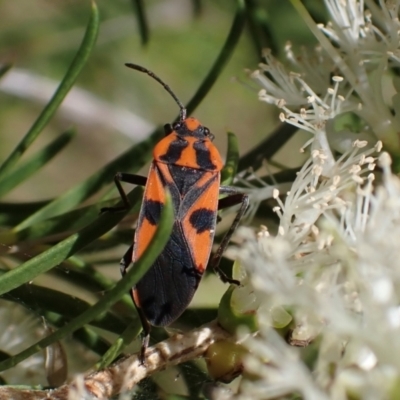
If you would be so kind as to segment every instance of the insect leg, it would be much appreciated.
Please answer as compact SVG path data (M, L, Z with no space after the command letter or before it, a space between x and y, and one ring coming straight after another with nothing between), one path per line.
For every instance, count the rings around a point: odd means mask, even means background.
M222 256L228 245L230 240L240 221L242 217L246 211L249 205L249 199L248 195L240 192L236 188L225 186L227 187L222 186L220 189L220 194L228 194L229 196L219 200L218 205L218 210L219 210L238 204L242 204L231 226L228 231L225 235L216 252L212 259L211 264L213 268L218 274L223 282L227 283L226 282L239 285L241 283L238 281L230 278L219 268L219 264L221 260Z
M136 304L134 296L134 288L130 292L131 297L135 306L141 321L142 326L144 335L142 341L140 356L140 360L141 364L144 364L145 358L145 353L149 343L151 327L149 323L143 313L142 309ZM120 262L120 267L121 275L124 276L128 267L132 262L133 253L134 245L131 245L128 250L124 255Z
M99 213L108 212L115 212L124 211L130 208L130 203L124 190L120 182L124 182L136 185L145 186L148 178L138 175L118 172L114 177L114 181L124 205L123 206L109 207L102 208Z
M127 269L132 262L133 252L134 245L132 244L124 255L122 259L120 261L120 271L122 276L125 276L126 272Z

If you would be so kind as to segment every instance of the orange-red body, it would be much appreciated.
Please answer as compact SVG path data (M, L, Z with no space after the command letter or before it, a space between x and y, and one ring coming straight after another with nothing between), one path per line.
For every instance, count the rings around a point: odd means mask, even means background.
M149 270L133 289L134 302L151 325L164 326L170 324L184 311L194 295L202 275L206 269L210 255L215 232L220 182L220 174L223 164L218 151L211 141L212 134L194 118L188 118L175 124L172 131L155 146L153 154L154 158L149 171L145 192L134 241L133 262L139 258L150 242L156 230L161 211L165 201L166 189L170 192L173 203L175 218L172 234L165 248Z
M166 125L166 137L155 146L153 153L153 159L147 179L141 176L118 172L114 179L124 205L120 207L102 208L102 212L125 210L130 207L129 201L120 183L125 182L146 186L133 244L121 260L121 272L124 276L129 265L139 259L149 244L155 233L165 201L167 189L171 195L174 209L174 223L171 235L164 249L150 268L132 290L132 296L139 313L145 334L142 344L140 360L144 363L146 349L149 343L150 325L167 326L181 315L191 301L209 261L215 230L218 210L240 203L240 207L230 228L222 240L210 264L224 282L239 284L239 281L229 278L219 269L219 263L232 235L249 204L248 196L229 186L220 186L220 178L223 165L219 152L212 143L213 135L194 118L186 118L187 110L168 86L150 70L135 64L125 64L130 68L146 73L161 84L177 103L180 109L179 121L172 125ZM228 195L219 200L219 194Z

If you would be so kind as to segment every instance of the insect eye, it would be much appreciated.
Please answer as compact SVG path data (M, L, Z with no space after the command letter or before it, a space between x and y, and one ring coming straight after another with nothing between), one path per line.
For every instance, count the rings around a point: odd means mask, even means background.
M208 128L207 129L205 126L203 131L205 136L209 138L212 142L214 139L216 137L212 134Z
M164 130L165 136L167 136L173 132L173 128L171 124L165 124L164 126Z

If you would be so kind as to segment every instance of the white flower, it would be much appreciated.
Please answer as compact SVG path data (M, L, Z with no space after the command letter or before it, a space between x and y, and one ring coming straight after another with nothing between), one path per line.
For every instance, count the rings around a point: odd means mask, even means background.
M263 87L259 95L260 99L277 106L282 109L281 119L312 133L317 134L324 130L328 121L350 111L359 118L363 125L361 138L374 136L373 141L381 140L393 152L400 154L400 144L397 133L400 129L400 116L392 113L390 107L392 102L398 112L396 95L391 99L387 97L382 89L383 80L388 79L390 75L386 73L387 68L400 63L400 44L398 37L400 26L398 15L399 4L392 1L385 2L381 1L379 6L371 2L366 2L371 8L366 8L363 1L355 0L324 0L332 21L325 26L313 24L310 18L304 18L321 43L312 53L304 48L299 56L295 56L289 43L286 47L286 54L292 68L290 72L267 51L264 52L265 64L260 64L260 69L251 74ZM331 140L337 139L337 132L332 132L333 127L329 126L326 132ZM307 12L298 0L291 0L303 15ZM397 90L399 85L394 80L394 85ZM323 150L328 151L322 143Z
M347 399L350 393L354 398L376 400L393 398L400 374L400 244L400 180L391 170L391 159L388 153L379 154L383 145L396 156L400 155L400 104L400 95L396 94L392 100L384 95L381 83L391 75L385 71L400 62L399 17L400 1L386 1L324 0L332 21L325 25L313 26L308 15L304 18L321 43L313 54L302 48L302 56L296 58L289 44L285 50L295 72L289 72L267 51L264 55L266 63L251 75L264 87L259 94L260 100L276 105L281 111L280 119L309 132L312 138L303 146L310 146L310 155L287 193L275 187L271 192L277 204L274 210L280 219L274 236L264 228L258 235L251 235L247 229L238 233L244 244L235 251L243 270L243 287L236 289L233 295L239 305L241 296L251 293L253 298L242 311L257 309L260 332L251 338L242 337L251 352L246 362L247 370L257 375L259 379L242 381L238 398L266 399L298 393L305 399ZM282 338L273 331L276 310L290 312L294 322L288 337ZM348 111L357 116L357 132L348 130L336 131L334 122ZM290 344L310 344L315 352L314 358L305 365L301 354ZM299 0L291 1L304 16L305 10ZM400 83L394 80L394 91L400 90ZM283 319L288 323L292 320L285 315ZM334 150L342 154L336 158ZM381 168L376 174L376 165Z
M385 398L395 375L400 375L400 362L397 355L400 350L400 314L398 289L400 285L400 247L397 242L400 235L400 180L390 172L390 159L385 152L379 158L379 163L384 172L383 184L373 189L374 178L367 165L376 163L370 151L357 148L337 162L335 175L323 181L312 180L312 157L294 183L294 188L284 203L280 202L279 212L281 223L277 236L261 234L256 238L247 231L240 236L247 242L236 252L242 265L246 268L248 275L238 293L254 293L256 297L249 306L258 308L260 334L246 343L253 352L248 365L251 372L255 367L261 379L248 384L244 382L241 393L256 398L265 399L298 391L306 398L341 398L339 394L351 388L361 394L371 390L376 394L376 399ZM271 342L272 310L282 306L290 310L298 326L292 333L292 342L307 342L319 337L318 354L312 373L307 370L294 350L284 350L287 345L279 336ZM334 376L329 373L334 366L337 372ZM332 190L336 194L332 197L326 195ZM354 376L354 365L359 369ZM376 382L370 381L371 377L376 377Z
M261 328L258 339L251 338L247 340L246 345L258 357L249 357L246 361L246 370L251 373L261 378L254 382L245 380L241 386L241 391L236 399L275 399L291 393L299 393L305 398L309 400L328 400L329 398L324 392L315 385L311 375L304 364L300 362L298 352L293 348L289 348L277 333L267 328ZM261 337L265 346L260 346L259 342Z

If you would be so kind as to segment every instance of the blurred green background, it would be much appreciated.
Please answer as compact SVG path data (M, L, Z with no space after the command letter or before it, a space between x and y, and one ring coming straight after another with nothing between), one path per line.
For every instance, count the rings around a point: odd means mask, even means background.
M98 5L101 17L100 31L95 49L79 77L74 89L83 89L95 97L72 100L71 93L63 103L71 102L83 113L92 112L88 117L75 115L64 104L27 155L72 125L77 126L78 134L68 148L48 164L41 172L11 193L6 199L35 200L56 196L122 152L136 140L142 139L150 132L125 125L126 131L122 134L116 121L104 125L102 109L92 111L94 101L105 101L114 110L139 116L151 126L159 125L174 120L178 110L175 104L160 86L144 75L127 69L123 64L128 61L140 64L154 71L171 86L184 104L189 100L206 75L217 56L228 34L235 10L235 1L229 0L195 2L187 0L145 1L149 30L149 42L145 45L141 44L134 4L131 0L99 0ZM22 69L36 79L35 87L19 88L18 78L7 77L7 92L0 86L0 128L1 136L0 159L4 159L23 136L52 92L47 90L41 79L50 79L55 85L62 78L82 38L89 14L90 1L71 1L19 0L18 2L0 1L0 63L13 63L16 69ZM242 154L267 135L278 124L277 111L256 100L258 87L246 77L244 68L254 70L261 59L247 27L230 62L205 100L194 113L216 135L216 143L223 155L226 147L226 131L232 131L238 136ZM309 34L302 26L289 2L271 1L259 1L266 13L277 48L281 48L287 39L296 39L302 44Z

